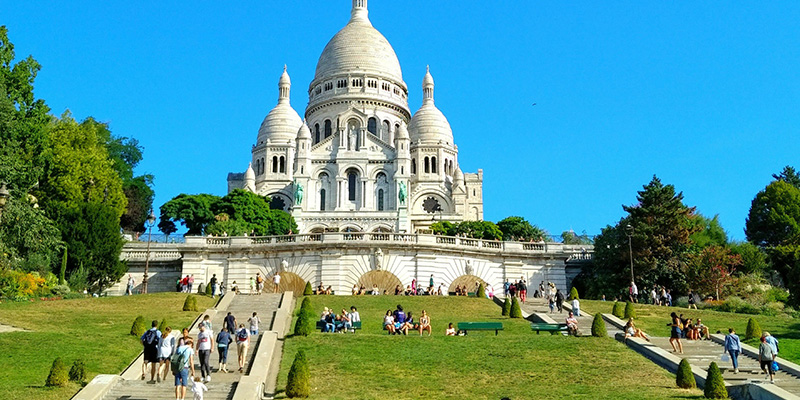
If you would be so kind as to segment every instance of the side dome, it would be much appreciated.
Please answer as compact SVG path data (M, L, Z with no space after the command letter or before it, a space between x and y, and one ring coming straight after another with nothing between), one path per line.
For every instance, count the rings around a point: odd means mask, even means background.
M400 85L403 81L400 64L396 54L388 40L377 30L373 27L368 18L366 0L354 0L352 16L348 24L331 39L322 52L317 64L314 81L349 73L356 71L375 74L393 80Z
M291 82L285 66L284 71L279 81L279 98L278 103L268 114L263 121L258 132L257 145L265 144L267 140L291 140L295 139L300 128L303 123L297 112L291 107L289 98Z
M440 110L435 106L433 94L434 94L434 82L429 69L423 80L423 103L419 110L412 117L408 128L412 141L418 144L437 144L440 142L451 145L455 145L452 130L448 120Z

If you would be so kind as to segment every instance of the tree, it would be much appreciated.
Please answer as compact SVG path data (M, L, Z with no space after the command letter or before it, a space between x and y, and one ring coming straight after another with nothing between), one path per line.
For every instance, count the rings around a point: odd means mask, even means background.
M310 396L310 374L308 362L304 350L299 350L296 355L289 372L286 388L286 394L289 398L304 397Z
M716 362L711 362L710 366L709 366L704 388L704 397L712 399L728 399L728 393L720 370Z
M736 273L747 274L755 273L759 274L765 272L770 267L767 255L762 249L748 242L736 242L729 246L732 253L740 257L741 261L741 266L737 269Z
M304 289L303 296L309 296L313 294L313 290L310 282L307 282Z
M607 337L607 331L606 326L601 313L595 313L591 329L592 336L597 337Z
M712 245L703 249L698 253L691 255L687 275L688 281L691 286L703 294L715 293L717 300L721 299L722 289L733 279L732 274L742 263L741 257L732 253L729 248L716 245Z
M43 274L52 271L52 266L57 262L59 250L64 247L58 227L31 199L23 197L12 197L6 204L0 220L0 248L4 248L3 253L8 253L8 258L0 258L0 266L24 270L30 272L35 271Z
M763 248L768 248L783 245L800 245L800 189L784 181L779 180L771 183L763 190L757 194L752 203L746 223L745 231L748 241Z
M467 237L478 239L491 240L499 240L504 236L495 224L489 221L465 221L457 225L456 232Z
M485 289L483 283L480 283L475 293L475 297L479 298L483 298L486 296L485 291Z
M433 234L437 235L450 236L454 236L457 234L457 230L458 224L454 224L448 221L439 221L431 224L430 228Z
M511 302L512 304L511 298L507 296L504 300L501 315L504 316L510 316L511 308Z
M544 241L548 234L545 230L541 229L534 225L533 225L522 217L516 216L510 216L498 222L497 225L498 229L502 232L502 237L504 241L517 240L527 241L531 240L539 242L540 241Z
M719 221L719 214L710 219L698 213L693 216L692 221L697 231L690 236L690 238L694 246L701 249L712 245L719 246L724 246L728 244L728 239L727 234L720 224Z
M154 192L152 188L153 182L153 175L145 175L133 178L123 183L123 190L128 202L128 205L125 212L121 217L120 223L123 230L129 232L135 232L142 233L146 231L145 222L149 214L153 207Z
M512 297L511 307L510 314L509 313L510 318L522 318L522 314L519 302L516 297Z
M570 230L571 231L564 231L561 235L562 243L572 245L586 245L594 243L592 239L584 230L581 235L577 235L574 231Z
M179 221L188 228L187 235L202 235L207 225L214 222L215 215L212 210L212 205L221 199L217 196L206 194L190 195L184 194L180 194L160 207L161 214L159 228L166 234L165 228L168 230L174 229L174 223Z
M680 363L678 369L676 376L676 383L678 387L685 389L696 388L696 381L690 364L687 358L683 358Z
M786 165L780 174L773 174L772 177L777 181L782 181L790 184L796 188L800 189L800 176L797 172L793 167Z

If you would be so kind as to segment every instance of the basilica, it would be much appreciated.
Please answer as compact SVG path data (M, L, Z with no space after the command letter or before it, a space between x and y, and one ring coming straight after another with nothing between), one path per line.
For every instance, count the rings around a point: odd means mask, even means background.
M391 45L381 33L373 27L368 17L367 0L353 0L350 20L326 45L317 63L315 75L308 88L308 104L302 119L290 103L291 80L285 66L279 80L277 104L263 120L252 148L252 158L246 172L228 174L228 190L243 189L271 197L271 206L292 212L301 233L340 232L382 232L415 233L426 230L433 222L443 220L455 222L483 219L482 172L464 173L459 166L458 151L449 122L434 102L434 80L429 69L422 82L422 106L412 115L408 103L409 90L403 79L400 63Z

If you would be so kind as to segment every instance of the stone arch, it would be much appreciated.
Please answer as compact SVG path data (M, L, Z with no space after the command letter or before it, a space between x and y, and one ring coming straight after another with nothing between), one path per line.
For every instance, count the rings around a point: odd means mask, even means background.
M346 232L357 233L364 232L363 228L355 224L351 223L348 224L340 228L340 232Z
M387 224L379 224L370 228L370 232L381 233L389 233L394 232L393 227Z
M363 286L368 292L372 290L373 284L376 284L381 294L385 289L388 294L394 294L394 290L396 286L404 287L400 279L391 272L383 270L384 271L371 271L367 272L360 277L357 284L359 287Z
M448 289L448 293L454 293L457 286L462 286L466 285L469 293L475 292L476 287L476 283L482 283L486 287L488 283L481 278L477 276L473 275L462 275L452 281Z
M280 272L281 280L279 287L279 292L282 293L288 291L292 291L294 297L302 296L306 285L306 281L298 275L291 272L283 271ZM267 284L265 284L265 291L269 293L272 291L272 275L267 280Z

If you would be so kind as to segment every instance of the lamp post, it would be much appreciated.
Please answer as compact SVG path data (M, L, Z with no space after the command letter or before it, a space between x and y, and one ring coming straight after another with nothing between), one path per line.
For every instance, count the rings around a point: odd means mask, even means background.
M148 289L148 276L149 268L150 248L152 229L155 223L156 218L152 210L151 210L146 222L148 229L148 236L145 267L143 276L142 285L142 293L147 295Z
M2 213L5 206L10 195L9 191L7 189L6 184L7 183L4 182L0 183L0 218L2 215Z
M633 268L632 247L632 238L634 231L633 225L627 224L625 228L625 231L627 236L629 240L629 247L630 263L631 283L634 284L634 272Z

